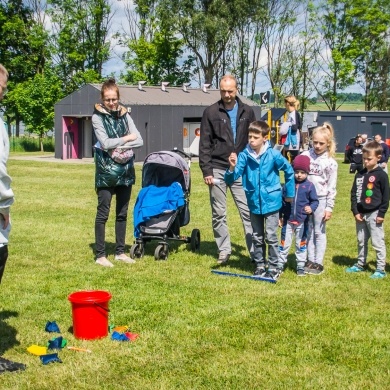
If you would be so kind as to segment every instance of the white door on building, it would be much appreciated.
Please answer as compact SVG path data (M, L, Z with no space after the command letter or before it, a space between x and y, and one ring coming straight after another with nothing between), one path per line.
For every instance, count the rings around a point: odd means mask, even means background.
M194 154L198 155L199 153L199 146L200 128L200 124L198 121L197 123L193 122L185 122L183 125L183 149L185 152Z

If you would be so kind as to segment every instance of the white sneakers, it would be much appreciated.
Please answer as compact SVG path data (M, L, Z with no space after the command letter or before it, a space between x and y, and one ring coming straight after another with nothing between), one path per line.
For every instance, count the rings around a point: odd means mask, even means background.
M136 263L136 261L130 257L123 253L119 255L115 255L115 260L122 261L122 262L131 264Z
M115 255L115 260L130 264L136 263L137 262L133 259L127 256L127 255L123 253L119 255ZM97 259L96 258L96 263L102 266L107 267L113 267L114 265L113 263L109 261L106 257L101 257Z
M96 264L98 264L102 266L109 267L113 267L114 265L105 257L101 257L97 259L96 260Z

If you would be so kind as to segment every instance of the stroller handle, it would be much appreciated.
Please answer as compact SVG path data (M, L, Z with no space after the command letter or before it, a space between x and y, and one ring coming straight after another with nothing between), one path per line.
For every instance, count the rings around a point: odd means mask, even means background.
M176 147L174 147L172 151L176 153L180 154L186 157L187 157L190 161L192 157L198 157L198 155L191 153L187 153L182 150L181 150Z

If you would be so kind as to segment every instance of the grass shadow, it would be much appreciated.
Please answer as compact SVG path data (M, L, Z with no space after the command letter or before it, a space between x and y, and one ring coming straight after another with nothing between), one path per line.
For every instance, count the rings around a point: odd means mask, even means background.
M8 318L13 317L18 317L18 312L14 311L5 310L0 312L0 356L4 355L4 352L16 345L20 344L16 338L17 332L15 328L10 326L5 322Z
M355 264L356 264L357 260L356 257L340 256L334 256L332 259L333 263L340 266L345 267L350 267ZM370 260L372 261L367 261L366 265L368 271L375 271L376 267L376 261L374 260ZM386 264L385 270L386 272L390 272L390 265Z

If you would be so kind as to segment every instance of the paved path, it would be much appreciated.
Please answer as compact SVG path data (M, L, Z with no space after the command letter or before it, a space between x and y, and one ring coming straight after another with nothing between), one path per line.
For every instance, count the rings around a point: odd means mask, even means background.
M87 164L91 164L95 163L93 158L73 159L66 159L68 160L58 159L53 156L55 155L44 155L40 156L36 155L30 155L27 153L23 155L12 155L12 152L9 156L9 160L15 160L36 161L47 162L66 163Z

